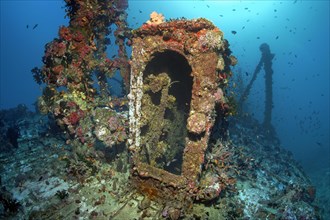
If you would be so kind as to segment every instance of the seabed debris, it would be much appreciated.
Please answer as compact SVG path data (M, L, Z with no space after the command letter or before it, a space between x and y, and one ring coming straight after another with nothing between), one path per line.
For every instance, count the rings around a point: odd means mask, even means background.
M13 219L248 219L319 219L315 203L315 189L301 167L293 158L291 153L283 149L277 139L269 139L258 122L252 118L232 119L227 140L219 139L214 135L211 139L211 145L205 156L205 168L209 171L204 173L204 185L209 185L212 180L220 184L221 191L218 197L205 203L201 201L192 203L192 207L182 215L161 204L139 194L130 183L129 165L127 149L122 151L114 152L105 148L97 150L98 160L88 160L79 158L73 163L66 160L72 149L66 142L61 132L51 132L48 125L52 123L47 117L27 111L18 119L11 117L8 111L1 111L2 130L6 130L13 124L18 124L20 135L17 148L10 146L4 132L1 132L1 152L0 156L1 188L0 218Z

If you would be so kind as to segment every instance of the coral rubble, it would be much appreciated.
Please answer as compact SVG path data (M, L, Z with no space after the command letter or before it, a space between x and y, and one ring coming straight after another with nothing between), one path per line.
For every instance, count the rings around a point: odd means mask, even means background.
M98 152L98 159L88 158L77 158L76 161L68 160L68 156L72 154L72 150L60 133L54 133L42 125L46 120L45 116L29 113L29 116L21 117L25 122L19 124L20 130L23 135L18 140L19 147L0 153L0 180L2 191L0 202L0 218L11 219L73 219L78 218L89 219L170 219L243 219L319 219L315 204L319 200L318 195L308 178L289 152L281 148L278 141L267 138L262 125L252 118L231 119L229 129L230 136L227 141L218 138L217 134L213 133L210 138L210 142L205 155L205 162L199 186L199 192L195 192L194 202L183 215L180 204L174 202L166 204L157 203L153 198L157 193L144 182L145 190L151 197L141 195L130 182L127 151L117 151L112 157L112 148L100 148ZM5 111L3 115L3 123L7 126L16 122ZM320 198L325 202L327 194L323 194ZM176 198L181 194L170 194ZM323 189L328 189L325 181ZM326 208L326 204L321 204Z

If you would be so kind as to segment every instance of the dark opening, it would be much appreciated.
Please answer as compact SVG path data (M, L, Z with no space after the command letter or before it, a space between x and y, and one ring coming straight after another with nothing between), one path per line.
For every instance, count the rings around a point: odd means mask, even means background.
M147 113L160 112L159 117L155 116L151 116L148 122L148 126L144 125L141 133L142 139L142 149L141 155L144 161L149 163L154 166L166 170L175 174L181 174L182 160L183 151L185 146L185 138L187 134L186 124L190 109L190 104L193 79L191 75L192 70L188 62L184 56L174 51L166 50L167 51L154 53L153 57L146 67L144 73L144 85L152 87L158 84L166 84L161 91L153 91L149 90L144 92L144 98L151 101L142 101L142 112ZM161 103L164 98L164 93L166 97L175 96L175 101L165 106ZM164 83L168 78L171 80L168 84ZM150 81L150 76L153 76L154 81ZM168 89L168 93L164 92ZM151 104L144 104L146 103L153 103Z
M154 54L152 60L148 63L144 72L144 79L147 75L152 74L156 75L160 73L165 72L171 77L171 82L172 84L170 88L170 94L174 95L177 99L178 107L185 112L189 114L192 86L193 83L191 75L192 70L188 62L185 57L178 53L170 50L166 50L165 52L159 52Z

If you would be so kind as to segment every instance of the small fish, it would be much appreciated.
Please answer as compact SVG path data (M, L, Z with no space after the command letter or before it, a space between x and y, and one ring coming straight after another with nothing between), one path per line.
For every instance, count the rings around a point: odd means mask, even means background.
M248 76L250 74L247 72L245 72L246 76Z
M280 36L276 36L276 41L279 37Z
M29 25L26 25L27 30L29 27Z
M35 24L32 29L34 30L38 25L39 24Z
M315 143L319 146L321 146L323 145L319 142L317 142Z
M166 165L167 167L171 165L169 164L171 164L177 161L177 159L174 159L166 163Z
M211 7L209 5L205 5L209 8Z
M235 35L237 33L234 29L233 31L230 32Z
M245 29L245 25L244 27L243 25L242 30Z
M142 13L141 9L140 11L139 9L139 13Z
M260 39L260 37L257 37L257 39Z

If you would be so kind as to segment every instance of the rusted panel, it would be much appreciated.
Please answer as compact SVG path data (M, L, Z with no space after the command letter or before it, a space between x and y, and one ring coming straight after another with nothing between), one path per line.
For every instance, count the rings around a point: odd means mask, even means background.
M129 143L132 156L132 173L131 178L132 182L140 192L157 201L165 203L172 200L180 201L183 207L193 201L196 196L206 149L215 118L215 104L217 100L216 94L222 94L221 87L226 84L226 80L231 74L229 66L234 60L230 55L227 41L223 39L223 33L209 21L205 19L187 20L183 19L154 24L149 22L133 32L131 83L131 90L129 96L130 104L130 136Z

